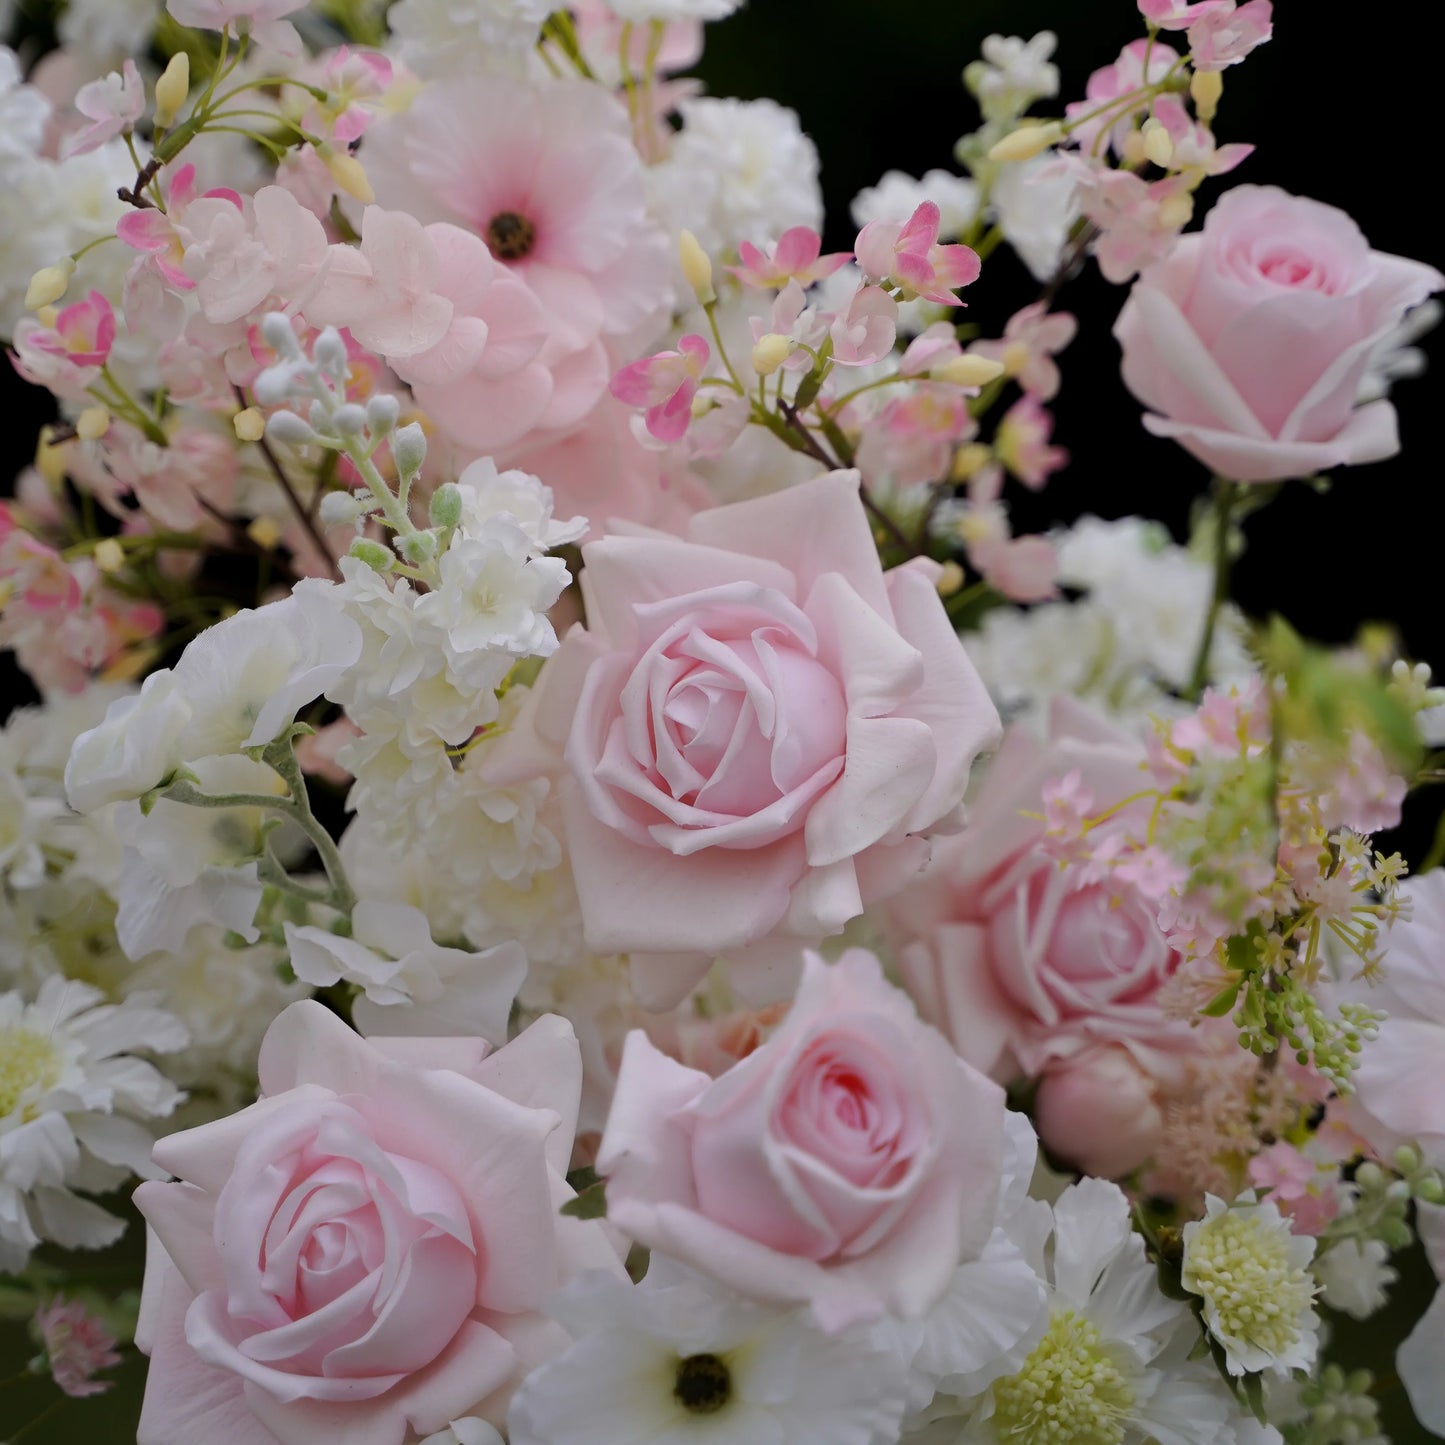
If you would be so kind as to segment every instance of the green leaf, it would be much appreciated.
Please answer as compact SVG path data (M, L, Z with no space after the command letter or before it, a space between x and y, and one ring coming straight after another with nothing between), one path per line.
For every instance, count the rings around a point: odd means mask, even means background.
M1255 1373L1243 1376L1239 1383L1241 1396L1261 1425L1265 1425L1269 1423L1265 1407L1263 1388L1263 1378L1261 1374Z
M562 1206L559 1212L565 1216L586 1220L605 1218L607 1213L606 1188L605 1181L600 1181L582 1190L576 1197Z
M1199 1012L1204 1016L1217 1018L1226 1016L1234 1007L1241 985L1241 981L1236 981L1222 990L1207 1004Z

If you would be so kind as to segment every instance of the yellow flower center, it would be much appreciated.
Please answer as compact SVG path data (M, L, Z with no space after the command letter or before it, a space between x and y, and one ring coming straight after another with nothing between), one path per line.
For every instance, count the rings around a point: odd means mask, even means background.
M1017 1374L994 1384L996 1439L1009 1445L1121 1445L1135 1397L1133 1387L1095 1325L1066 1308L1053 1311L1048 1329Z
M58 1082L61 1074L61 1060L58 1052L47 1037L26 1029L8 1028L0 1031L0 1119L6 1118L17 1109L30 1091L36 1088L42 1093Z

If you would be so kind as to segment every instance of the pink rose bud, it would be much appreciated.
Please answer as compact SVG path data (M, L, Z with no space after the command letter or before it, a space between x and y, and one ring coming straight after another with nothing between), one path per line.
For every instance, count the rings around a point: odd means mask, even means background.
M1076 1056L1050 1068L1042 1077L1035 1103L1035 1122L1042 1142L1051 1153L1089 1174L1105 1178L1120 1178L1146 1162L1156 1147L1163 1128L1163 1119L1150 1079L1125 1048L1111 1045Z

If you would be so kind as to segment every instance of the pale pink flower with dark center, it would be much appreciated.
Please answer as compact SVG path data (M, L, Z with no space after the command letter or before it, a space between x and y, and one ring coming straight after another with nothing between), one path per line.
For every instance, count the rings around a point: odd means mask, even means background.
M96 1373L119 1364L122 1358L115 1348L117 1341L106 1325L78 1302L57 1298L37 1311L34 1324L42 1339L52 1376L64 1393L77 1399L104 1393L114 1382L94 1379Z
M81 87L75 97L74 108L92 123L66 136L59 145L62 160L95 150L108 141L131 129L145 110L145 88L136 64L132 59L125 59L122 72L113 72Z
M832 275L851 259L851 252L821 254L821 236L809 226L796 226L784 232L773 246L760 248L747 241L739 243L740 265L727 268L745 285L761 289L780 289L793 280L805 287Z
M920 298L944 305L963 305L955 291L977 279L982 266L978 255L965 245L938 245L941 216L938 206L929 200L921 203L907 222L873 221L864 227L855 241L856 260L867 276L900 286L905 300Z
M689 333L680 339L677 350L664 351L631 364L616 373L611 382L611 393L624 404L645 410L645 423L649 433L663 442L675 442L683 436L691 419L691 407L703 370L710 357L710 347L703 337Z

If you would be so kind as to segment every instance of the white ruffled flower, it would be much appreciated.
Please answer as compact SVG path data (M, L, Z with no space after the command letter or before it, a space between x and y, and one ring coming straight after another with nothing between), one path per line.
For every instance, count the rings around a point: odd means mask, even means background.
M1382 1240L1346 1238L1330 1246L1313 1261L1312 1271L1319 1284L1321 1300L1331 1308L1362 1320L1384 1307L1388 1300L1388 1286L1398 1278L1398 1272L1389 1263L1389 1248Z
M940 208L939 240L954 240L963 234L977 215L979 200L976 182L936 168L916 179L899 170L888 170L874 186L863 188L851 202L851 218L860 228L874 221L906 220L923 201L931 201Z
M499 471L490 457L472 461L461 473L456 484L462 495L462 518L459 529L466 536L484 535L488 520L496 516L506 516L522 530L534 550L541 552L581 540L588 531L587 518L574 517L564 522L553 517L553 492L531 474L518 470Z
M992 1383L971 1398L938 1397L906 1438L921 1445L1076 1445L1083 1441L1135 1445L1157 1438L1173 1445L1236 1445L1239 1409L1210 1363L1186 1358L1199 1333L1187 1305L1164 1297L1140 1237L1132 1231L1129 1202L1117 1185L1089 1178L1066 1189L1052 1208L1052 1255L1045 1249L1050 1231L1049 1206L1025 1200L1011 1228L1048 1288L1048 1311L1043 1330L1029 1333L991 1368Z
M1037 280L1046 281L1057 268L1064 247L1079 213L1075 197L1075 180L1070 176L1057 170L1048 155L999 166L990 196L996 219L1014 250Z
M684 183L670 188L655 175L650 178L655 203L665 194L659 219L673 232L690 229L706 251L716 254L735 251L740 241L768 242L793 225L821 228L822 212L818 154L812 141L802 132L797 114L769 99L744 100L701 97L683 101L680 108L685 123L668 160L653 171L686 178Z
M514 1397L507 1424L512 1445L635 1445L641 1441L693 1441L700 1445L819 1445L892 1445L904 1407L901 1363L891 1348L863 1330L827 1337L807 1322L807 1311L773 1311L736 1298L713 1281L696 1277L654 1254L646 1280L637 1287L596 1273L583 1276L555 1298L555 1312L577 1343L531 1374Z
M343 979L362 988L364 994L353 1002L353 1017L362 1035L476 1035L497 1046L506 1041L511 1008L526 971L526 957L514 941L475 953L434 943L425 915L416 907L367 898L358 903L352 914L352 935L347 938L317 926L284 926L292 967L299 978L316 987L327 987Z
M1318 1348L1319 1318L1312 1305L1316 1287L1308 1268L1317 1243L1312 1237L1295 1234L1272 1202L1257 1203L1249 1190L1231 1205L1214 1196L1207 1196L1205 1218L1183 1226L1182 1287L1202 1298L1205 1324L1225 1351L1227 1368L1232 1375L1263 1371L1281 1375L1313 1366Z
M397 55L411 70L426 78L500 70L523 71L536 43L540 26L554 7L549 0L396 0L387 13L387 23L396 41Z
M1060 79L1058 69L1049 59L1057 46L1057 37L1052 31L1042 31L1026 41L1016 36L988 35L982 43L982 60L970 64L965 71L965 82L978 99L984 115L990 120L1007 121L1018 117L1037 99L1058 95Z
M125 1228L122 1221L73 1191L99 1192L118 1186L128 1175L157 1176L149 1157L154 1138L142 1121L170 1115L183 1096L153 1065L131 1055L134 1049L169 1052L186 1045L185 1029L172 1015L137 1001L108 1006L95 988L54 976L43 982L36 1000L28 1005L17 991L0 995L0 1272L18 1272L41 1239L70 1248L99 1248L113 1241Z

